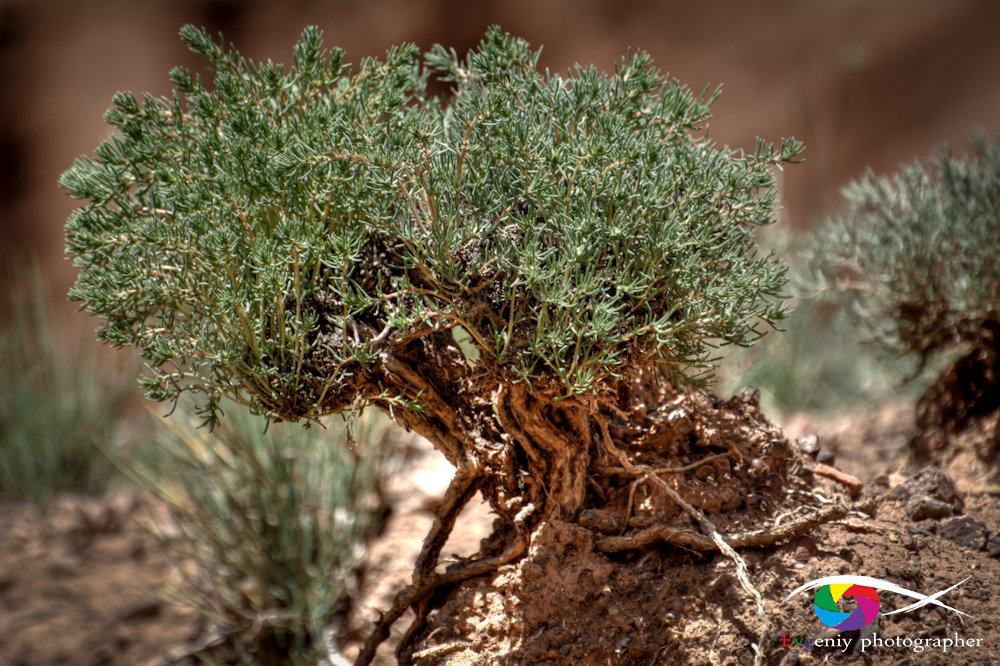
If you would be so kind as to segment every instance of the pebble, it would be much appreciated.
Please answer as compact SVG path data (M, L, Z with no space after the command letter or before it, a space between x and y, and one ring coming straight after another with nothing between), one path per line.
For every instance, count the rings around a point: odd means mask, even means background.
M813 433L807 433L796 438L795 443L799 450L805 454L815 459L820 450L818 436Z
M925 494L921 494L913 497L906 502L904 509L908 517L913 521L918 521L926 519L941 519L955 514L953 505Z

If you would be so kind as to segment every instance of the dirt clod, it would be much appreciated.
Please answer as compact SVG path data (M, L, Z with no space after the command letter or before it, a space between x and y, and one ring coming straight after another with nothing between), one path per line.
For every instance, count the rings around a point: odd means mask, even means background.
M967 549L974 550L981 550L986 546L987 528L985 524L968 516L951 519L943 524L939 531L939 536Z

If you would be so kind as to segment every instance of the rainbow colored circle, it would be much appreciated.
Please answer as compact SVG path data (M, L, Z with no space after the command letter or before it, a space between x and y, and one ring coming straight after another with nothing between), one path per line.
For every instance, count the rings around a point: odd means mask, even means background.
M848 584L832 584L823 586L818 589L814 598L814 609L818 618L826 625L841 631L847 631L856 630L866 626L874 621L880 609L880 600L876 588L846 583ZM858 607L852 612L841 612L836 603L843 597L854 598Z

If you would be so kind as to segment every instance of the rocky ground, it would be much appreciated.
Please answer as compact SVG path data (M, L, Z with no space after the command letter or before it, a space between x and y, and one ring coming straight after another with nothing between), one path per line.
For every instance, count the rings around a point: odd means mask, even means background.
M814 487L797 498L804 512L840 497L851 504L851 513L778 546L742 549L751 579L763 596L769 625L765 646L768 663L989 664L1000 641L1000 605L993 596L1000 583L1000 489L975 453L978 442L990 436L997 416L986 418L959 435L940 468L904 469L906 443L912 434L912 406L890 405L876 410L824 419L789 418L784 431L810 462ZM598 552L593 531L555 522L537 538L529 557L456 589L431 616L413 657L418 663L751 664L762 625L755 604L736 582L733 562L720 554L669 546L612 554ZM0 666L164 664L206 634L194 614L158 599L154 591L172 579L172 567L144 525L163 519L162 510L148 497L130 492L99 500L64 497L45 509L10 501L0 506ZM416 445L408 474L394 482L395 509L388 525L368 553L358 602L345 635L346 657L398 588L408 581L412 564L450 474L450 467L424 443ZM940 598L965 616L934 605L889 617L886 613L914 601L885 591L878 620L852 636L870 641L847 649L834 641L853 637L827 629L812 612L812 592L784 601L796 587L816 578L844 574L872 576L929 595L966 581ZM445 551L458 557L475 553L493 520L484 504L468 506ZM391 639L379 653L378 663L394 663ZM408 623L405 618L396 625L396 640ZM913 640L930 645L917 653ZM782 519L795 521L794 506ZM854 488L852 474L865 483Z

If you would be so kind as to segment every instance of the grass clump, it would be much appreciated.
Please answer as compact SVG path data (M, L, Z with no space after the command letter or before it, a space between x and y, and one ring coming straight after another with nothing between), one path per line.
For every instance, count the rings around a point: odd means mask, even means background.
M60 334L55 317L44 298L44 283L36 272L29 272L30 278L13 280L19 286L11 292L9 318L0 330L0 374L3 378L0 394L0 495L42 502L61 492L101 494L118 475L115 468L101 451L101 446L116 439L119 420L136 398L134 375L119 364L112 364L113 371L109 373L106 359L99 358L95 349L70 343Z
M328 664L333 649L330 632L337 615L347 611L352 577L367 538L375 531L386 508L379 487L390 459L387 446L388 422L361 415L355 428L360 444L349 443L342 421L331 421L328 432L273 423L265 433L266 420L238 410L212 432L194 427L188 418L163 419L171 434L160 438L154 453L137 466L140 480L168 504L175 528L166 542L180 565L184 582L170 594L177 600L198 610L217 628L221 639L241 662L257 664Z

